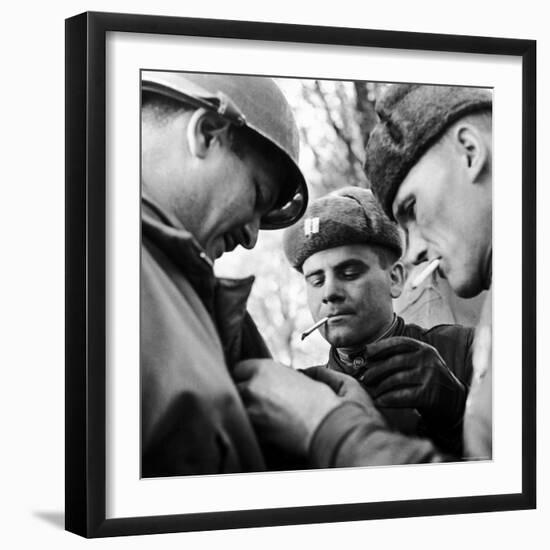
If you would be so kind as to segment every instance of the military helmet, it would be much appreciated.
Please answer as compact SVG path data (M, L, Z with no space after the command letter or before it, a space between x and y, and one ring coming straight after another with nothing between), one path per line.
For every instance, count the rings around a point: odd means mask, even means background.
M223 74L147 71L142 74L142 91L157 93L193 106L213 111L236 126L248 128L277 147L288 161L290 180L282 184L278 199L273 209L262 217L260 225L261 229L278 229L290 226L302 216L307 206L308 192L305 179L298 165L299 145L299 134L291 108L283 94L271 78Z

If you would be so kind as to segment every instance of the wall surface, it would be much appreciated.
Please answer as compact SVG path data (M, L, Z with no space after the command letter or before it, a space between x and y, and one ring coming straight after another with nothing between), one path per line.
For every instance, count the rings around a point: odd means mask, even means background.
M542 345L547 327L543 314L550 306L548 287L541 283L549 271L550 222L546 210L550 204L548 155L550 144L545 124L549 122L550 72L550 42L542 3L530 0L508 5L468 0L447 5L439 1L356 2L349 0L327 3L309 1L247 2L243 0L195 2L119 0L87 2L62 0L56 3L14 2L4 4L0 51L2 163L2 210L0 232L2 260L0 313L2 324L2 383L0 406L2 443L0 455L0 541L3 548L81 548L88 547L123 548L333 548L340 545L390 549L542 548L547 544L550 501L548 478L550 405L543 397L543 388L549 387L548 352ZM64 481L64 334L64 18L88 10L110 11L358 27L537 39L538 45L538 209L539 216L538 261L538 341L539 509L531 511L264 529L127 538L89 542L63 531Z

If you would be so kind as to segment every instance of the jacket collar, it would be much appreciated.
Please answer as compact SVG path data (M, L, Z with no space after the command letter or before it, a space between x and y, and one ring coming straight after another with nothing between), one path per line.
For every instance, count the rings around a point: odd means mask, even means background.
M177 267L187 278L215 320L222 319L231 312L233 320L242 319L246 313L246 304L254 280L253 276L242 279L217 278L214 273L212 261L191 233L176 219L164 210L154 201L150 197L142 196L142 236L152 241Z
M362 348L352 353L344 355L338 351L338 349L332 346L329 353L329 358L327 366L330 369L342 372L354 376L367 365L366 344ZM390 327L381 335L375 341L381 340L389 337L402 335L406 324L402 318L394 314L394 319ZM370 341L368 344L374 343Z

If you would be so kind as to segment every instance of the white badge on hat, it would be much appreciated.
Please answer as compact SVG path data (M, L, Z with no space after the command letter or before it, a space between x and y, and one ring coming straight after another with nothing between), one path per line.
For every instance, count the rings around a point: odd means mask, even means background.
M319 232L319 217L315 217L313 218L306 218L304 221L304 233L307 237L311 236L311 235Z

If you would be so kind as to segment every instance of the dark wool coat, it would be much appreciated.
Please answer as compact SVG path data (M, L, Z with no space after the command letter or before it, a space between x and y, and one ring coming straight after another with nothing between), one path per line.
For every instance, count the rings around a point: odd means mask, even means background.
M347 402L330 412L318 428L312 440L310 448L310 461L318 467L341 467L438 462L463 458L470 459L491 458L491 366L490 317L491 307L489 298L479 325L476 329L472 350L473 372L463 427L464 455L460 456L443 453L431 439L409 436L389 430L375 419L367 417L363 408L355 403Z
M474 329L455 325L440 325L427 329L414 324L406 324L402 318L397 317L395 327L387 337L400 336L412 338L426 343L437 349L450 371L468 388L472 376L472 361ZM434 441L440 449L458 455L462 454L462 425L457 425L445 432L434 429L424 422L421 416L413 409L403 409L385 408L380 410L391 428L404 434L428 437ZM332 348L329 355L328 368L353 375L349 367L345 367L338 358L336 350ZM366 365L369 360L365 359L360 365ZM361 361L362 357L360 356L354 359Z

